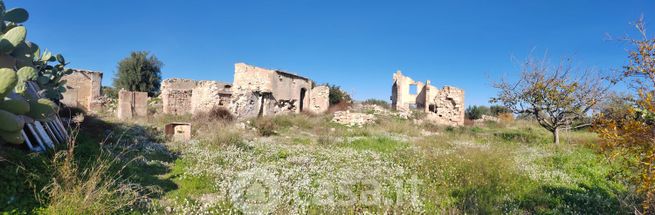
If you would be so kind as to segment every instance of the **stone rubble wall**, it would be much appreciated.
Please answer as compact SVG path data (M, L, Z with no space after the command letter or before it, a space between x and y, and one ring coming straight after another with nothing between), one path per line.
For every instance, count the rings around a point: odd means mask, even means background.
M330 104L329 103L329 94L330 90L328 86L315 86L311 91L310 102L310 106L309 108L310 112L317 114L324 113L328 110Z
M214 81L198 81L196 85L192 90L191 103L191 113L196 114L201 112L205 112L217 107L227 108L229 104L231 93L229 89L231 86L227 84Z
M163 111L165 114L182 115L186 114L190 114L192 110L191 102L193 89L195 88L197 82L193 80L187 79L183 79L174 78L170 79L166 79L162 81L160 98L162 99Z
M463 125L464 123L465 112L464 101L464 91L460 89L451 86L447 86L438 91L433 99L434 109L428 112L428 120L441 124L450 125Z
M333 122L351 127L361 127L365 125L375 123L376 119L375 115L371 114L361 113L353 113L349 111L337 111L336 113L335 111L332 121Z

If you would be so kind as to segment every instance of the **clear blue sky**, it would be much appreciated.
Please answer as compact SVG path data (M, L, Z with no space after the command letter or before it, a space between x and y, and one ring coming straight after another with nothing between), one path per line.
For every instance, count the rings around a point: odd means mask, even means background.
M244 62L262 67L286 70L311 78L319 83L329 82L339 85L353 94L356 99L376 98L389 100L392 74L399 69L416 80L430 79L435 86L450 85L466 89L466 105L485 104L496 92L490 85L490 81L517 71L517 66L512 57L522 59L533 50L540 55L547 50L553 60L563 56L574 56L580 65L607 69L620 67L626 60L626 44L616 41L606 41L605 34L620 36L634 32L629 24L643 14L647 21L655 22L655 1L639 0L549 0L481 1L461 0L439 1L336 1L332 0L264 1L237 0L233 1L210 1L120 0L106 1L84 0L51 1L35 0L5 0L7 7L25 7L31 14L30 20L26 23L29 39L56 52L63 53L72 68L90 69L104 72L103 85L111 85L117 62L134 50L148 50L164 62L163 78L175 77L210 80L233 81L233 63Z

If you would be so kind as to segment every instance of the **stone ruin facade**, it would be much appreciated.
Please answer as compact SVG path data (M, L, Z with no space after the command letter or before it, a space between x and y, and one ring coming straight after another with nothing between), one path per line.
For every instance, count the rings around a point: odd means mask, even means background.
M99 110L101 107L101 102L97 101L101 96L101 84L103 73L93 71L77 69L73 69L73 74L63 76L62 79L66 81L66 92L63 93L63 98L60 102L69 107L76 107L92 112Z
M316 113L322 113L328 110L329 104L329 88L325 86L316 86L312 80L298 75L278 70L266 69L241 63L236 63L235 68L233 85L214 81L197 81L186 79L167 79L162 82L161 93L164 113L179 115L184 114L193 114L211 109L215 107L222 107L227 109L239 118L252 117L290 113L299 113L305 111Z
M282 114L285 113L299 113L305 111L316 113L321 113L326 112L329 104L329 89L325 86L314 87L314 82L307 78L298 75L283 71L266 69L241 63L237 63L235 66L233 89L233 96L230 110L238 117L249 117Z
M427 113L426 120L439 124L450 125L464 125L465 110L464 101L464 90L450 86L439 89L431 85L429 79L424 83L419 81L415 81L409 77L403 75L400 70L393 75L392 96L391 94L392 108L399 111L421 110Z
M190 114L210 110L215 107L222 107L227 109L229 105L231 96L231 85L226 83L211 81L198 81L187 79L172 78L163 81L161 87L161 95L163 106L163 112L165 113L177 115Z

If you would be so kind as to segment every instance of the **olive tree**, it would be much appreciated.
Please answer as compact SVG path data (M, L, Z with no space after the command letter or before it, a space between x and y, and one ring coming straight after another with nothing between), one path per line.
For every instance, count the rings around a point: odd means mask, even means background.
M589 126L591 124L583 124L573 127L574 122L578 121L588 116L590 111L602 97L607 88L604 80L593 74L594 71L587 69L579 71L574 67L571 60L562 60L559 64L551 65L546 58L541 59L529 58L522 64L519 79L515 81L501 80L492 84L499 90L497 97L492 98L490 102L500 103L516 114L532 116L541 126L552 133L554 143L559 145L559 133L561 129Z

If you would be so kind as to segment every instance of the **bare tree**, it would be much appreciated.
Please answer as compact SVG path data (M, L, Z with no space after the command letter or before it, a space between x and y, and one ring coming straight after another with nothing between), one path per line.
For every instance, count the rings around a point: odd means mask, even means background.
M573 127L574 122L584 119L603 96L608 87L604 80L600 78L591 70L576 71L571 60L562 60L558 65L549 65L546 58L540 59L528 58L522 65L519 81L511 82L503 79L492 84L499 90L498 96L491 99L491 102L502 104L517 114L525 114L533 116L540 125L552 133L554 143L559 145L559 131L564 128L577 128L591 125L587 122Z

